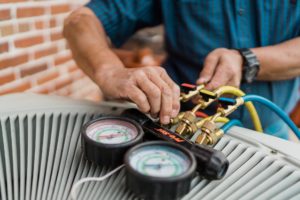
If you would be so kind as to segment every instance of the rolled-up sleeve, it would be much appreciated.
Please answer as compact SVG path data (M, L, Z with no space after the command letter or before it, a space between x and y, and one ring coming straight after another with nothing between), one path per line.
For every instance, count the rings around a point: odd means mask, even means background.
M92 10L101 22L107 34L111 40L113 44L117 47L121 46L126 40L138 30L145 27L149 27L157 25L161 23L161 11L160 4L158 0L92 0L85 6Z

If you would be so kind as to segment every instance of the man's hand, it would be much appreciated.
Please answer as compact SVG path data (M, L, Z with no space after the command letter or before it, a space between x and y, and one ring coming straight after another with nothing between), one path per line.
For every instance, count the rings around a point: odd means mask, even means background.
M126 69L123 64L110 47L107 41L107 37L101 23L90 9L83 7L73 12L65 21L64 29L63 33L67 40L72 51L73 57L78 65L93 81L97 83L106 97L113 99L126 99L136 103L140 110L146 113L150 112L154 117L159 114L161 123L166 124L170 122L170 117L174 117L178 114L180 106L179 101L179 97L180 93L179 88L170 78L162 67L150 67Z
M137 104L138 108L145 113L149 113L153 116L159 115L161 123L165 124L169 123L171 117L175 117L178 113L180 108L179 98L180 92L179 88L167 74L164 68L160 67L144 67L127 69L129 68L116 68L111 67L101 70L96 76L97 82L106 97L114 99L124 99L129 100Z
M206 88L209 90L213 90L221 86L225 85L229 85L239 87L241 82L242 74L243 58L237 50L233 50L222 48L218 48L213 51L207 55L206 59L205 59L203 68L197 81L197 84L207 83Z

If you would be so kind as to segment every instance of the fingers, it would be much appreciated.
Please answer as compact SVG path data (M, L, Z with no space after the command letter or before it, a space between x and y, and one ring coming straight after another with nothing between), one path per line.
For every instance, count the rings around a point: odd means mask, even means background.
M103 83L101 87L103 93L113 99L123 99L130 100L135 103L141 111L145 113L149 113L149 112L153 115L159 114L160 116L161 123L168 124L172 115L175 116L174 109L176 112L176 116L179 111L179 98L180 92L178 87L170 78L165 71L159 67L142 67L144 68L127 69L125 68L116 70L110 73L105 73L108 75L102 79L104 79Z
M227 67L221 63L217 68L217 69L211 81L206 85L206 89L211 90L212 90L224 85L227 85L227 83L231 78L231 77L226 71Z
M170 118L172 114L172 94L170 89L166 87L163 87L162 90L162 98L160 114L160 119L161 123L166 124L168 124L170 122Z
M143 91L142 91L137 87L133 85L127 90L130 90L131 91L127 93L128 95L128 99L129 99L134 102L135 102L139 109L140 110L145 113L148 113L150 110L150 105L146 96Z
M204 67L196 84L202 84L208 82L205 89L212 90L224 85L232 85L238 87L240 84L242 71L243 59L239 53L235 50L226 49L220 48L213 51L209 54L205 60Z
M180 103L179 99L180 95L180 87L171 79L163 68L159 67L160 73L161 78L166 82L171 89L172 91L172 110L171 117L176 117L179 112L180 108Z
M213 76L215 72L215 70L218 64L219 60L219 58L214 51L207 55L207 57L204 62L203 68L199 76L199 79L195 82L198 84L203 84L209 82Z
M151 77L149 77L154 84L160 88L161 96L161 102L160 115L159 115L161 123L165 124L169 123L171 115L172 115L173 101L172 88L170 88L168 84L159 76L157 76L153 74L149 75Z
M238 77L237 79L237 76L232 77L228 82L227 85L232 86L239 88L240 86L241 81Z
M159 113L161 123L165 124L169 123L171 117L178 114L180 105L179 104L179 98L180 92L178 87L168 76L165 71L156 67L146 67L137 70L133 72L133 81L138 89L143 92L146 97L146 100L150 107L149 111L153 117Z
M137 86L145 93L150 104L150 112L152 116L155 116L160 111L161 107L161 91L159 87L155 84L147 77L145 73L141 73L137 78Z

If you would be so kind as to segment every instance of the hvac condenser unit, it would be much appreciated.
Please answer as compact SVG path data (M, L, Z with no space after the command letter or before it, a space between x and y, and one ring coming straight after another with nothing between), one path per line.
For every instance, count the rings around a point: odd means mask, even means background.
M104 103L98 104L85 101L78 101L60 97L56 97L25 94L16 94L0 97L0 200L61 200L68 199L73 183L84 177L96 177L106 174L110 169L91 164L83 158L81 147L80 128L87 121L104 114L119 114L128 105ZM227 174L222 180L210 181L196 177L192 180L191 191L182 199L227 199L231 200L238 199L280 199L284 200L289 199L300 200L300 145L246 129L235 127L216 144L215 148L221 150L227 157L230 163ZM78 193L78 199L88 200L93 199L109 200L122 199L136 199L136 197L125 188L124 169L103 182L90 182L83 185Z

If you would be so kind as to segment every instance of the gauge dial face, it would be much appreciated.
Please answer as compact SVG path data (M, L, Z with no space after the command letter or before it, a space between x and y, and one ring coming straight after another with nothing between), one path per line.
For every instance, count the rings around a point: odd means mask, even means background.
M162 145L151 145L149 146L145 146L140 148L133 152L129 157L129 162L131 166L140 173L144 175L152 176L157 177L171 177L178 176L186 172L191 164L191 161L187 155L180 150L176 148L170 146Z
M87 127L86 132L87 136L93 140L100 143L109 144L119 144L131 141L137 137L138 133L136 126L129 122L123 120L115 119L104 119L95 122Z

